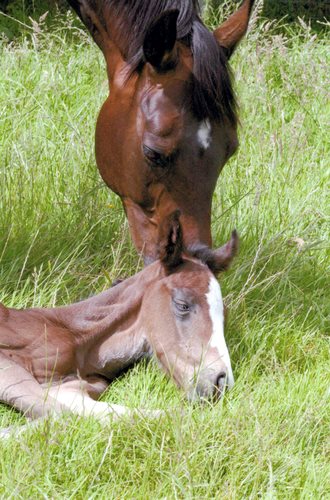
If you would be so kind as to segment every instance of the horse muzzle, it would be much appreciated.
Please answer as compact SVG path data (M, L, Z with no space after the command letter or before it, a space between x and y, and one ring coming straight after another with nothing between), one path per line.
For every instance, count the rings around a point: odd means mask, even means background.
M234 378L231 370L223 369L216 373L207 370L203 370L190 386L187 392L188 401L209 400L219 400L225 392L233 387L234 383Z

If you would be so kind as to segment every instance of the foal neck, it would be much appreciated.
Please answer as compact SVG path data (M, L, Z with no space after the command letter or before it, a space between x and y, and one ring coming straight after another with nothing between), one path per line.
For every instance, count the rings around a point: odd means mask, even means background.
M81 374L97 373L111 379L123 370L147 355L150 355L150 345L145 336L142 322L139 314L146 289L153 283L162 277L162 270L159 263L155 262L133 277L100 294L72 306L66 311L70 324L70 329L76 334L80 363Z
M134 325L138 319L140 309L143 297L147 287L162 277L163 272L159 263L155 262L132 277L101 293L80 302L56 310L57 319L64 324L75 336L78 343L84 343L101 339L126 330Z

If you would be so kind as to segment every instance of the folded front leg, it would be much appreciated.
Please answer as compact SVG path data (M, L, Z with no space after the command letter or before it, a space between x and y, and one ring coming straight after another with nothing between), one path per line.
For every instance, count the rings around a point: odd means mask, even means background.
M26 416L33 419L42 417L54 413L60 413L67 409L61 403L50 397L45 397L45 393L42 387L32 375L25 369L0 352L0 401L5 403L21 412Z
M96 401L89 396L88 391L89 385L80 380L75 380L51 387L48 390L50 396L69 410L74 413L81 416L92 416L103 422L108 422L110 416L116 419L123 416L132 416L139 415L152 418L158 418L162 413L158 410L149 410L131 409L122 405L108 403L100 401Z

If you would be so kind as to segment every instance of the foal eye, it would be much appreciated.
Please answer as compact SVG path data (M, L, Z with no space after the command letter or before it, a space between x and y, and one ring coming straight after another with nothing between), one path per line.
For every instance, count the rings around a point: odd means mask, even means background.
M143 145L143 153L148 162L149 162L154 166L164 168L168 167L172 162L173 164L174 156L176 155L165 155L152 149L145 145Z
M190 311L191 310L190 306L186 303L181 301L174 301L174 304L177 311L181 316L187 315Z
M187 311L189 310L189 306L186 304L177 304L178 309L181 311Z

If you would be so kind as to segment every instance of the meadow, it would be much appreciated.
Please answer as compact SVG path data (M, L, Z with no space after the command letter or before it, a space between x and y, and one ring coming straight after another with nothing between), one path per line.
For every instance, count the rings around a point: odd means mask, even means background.
M240 253L231 269L219 278L230 311L226 334L236 381L235 387L217 404L189 405L171 381L167 380L154 364L142 363L114 382L103 399L132 407L163 408L167 410L162 420L122 420L103 428L94 420L67 416L57 421L49 421L15 439L0 441L0 498L137 498L205 498L324 499L330 496L329 318L330 314L329 281L329 117L328 91L329 45L324 32L315 33L304 23L293 26L259 20L232 59L241 117L239 152L225 166L214 193L212 228L215 246L224 243L235 226L241 237ZM108 88L103 58L95 45L69 14L49 30L41 23L27 29L27 34L13 42L0 40L0 301L11 307L49 306L69 303L106 289L116 277L133 274L143 266L132 245L120 200L104 186L96 168L93 147L95 120ZM0 427L22 425L24 418L0 404ZM205 12L210 26L215 22L210 12Z

